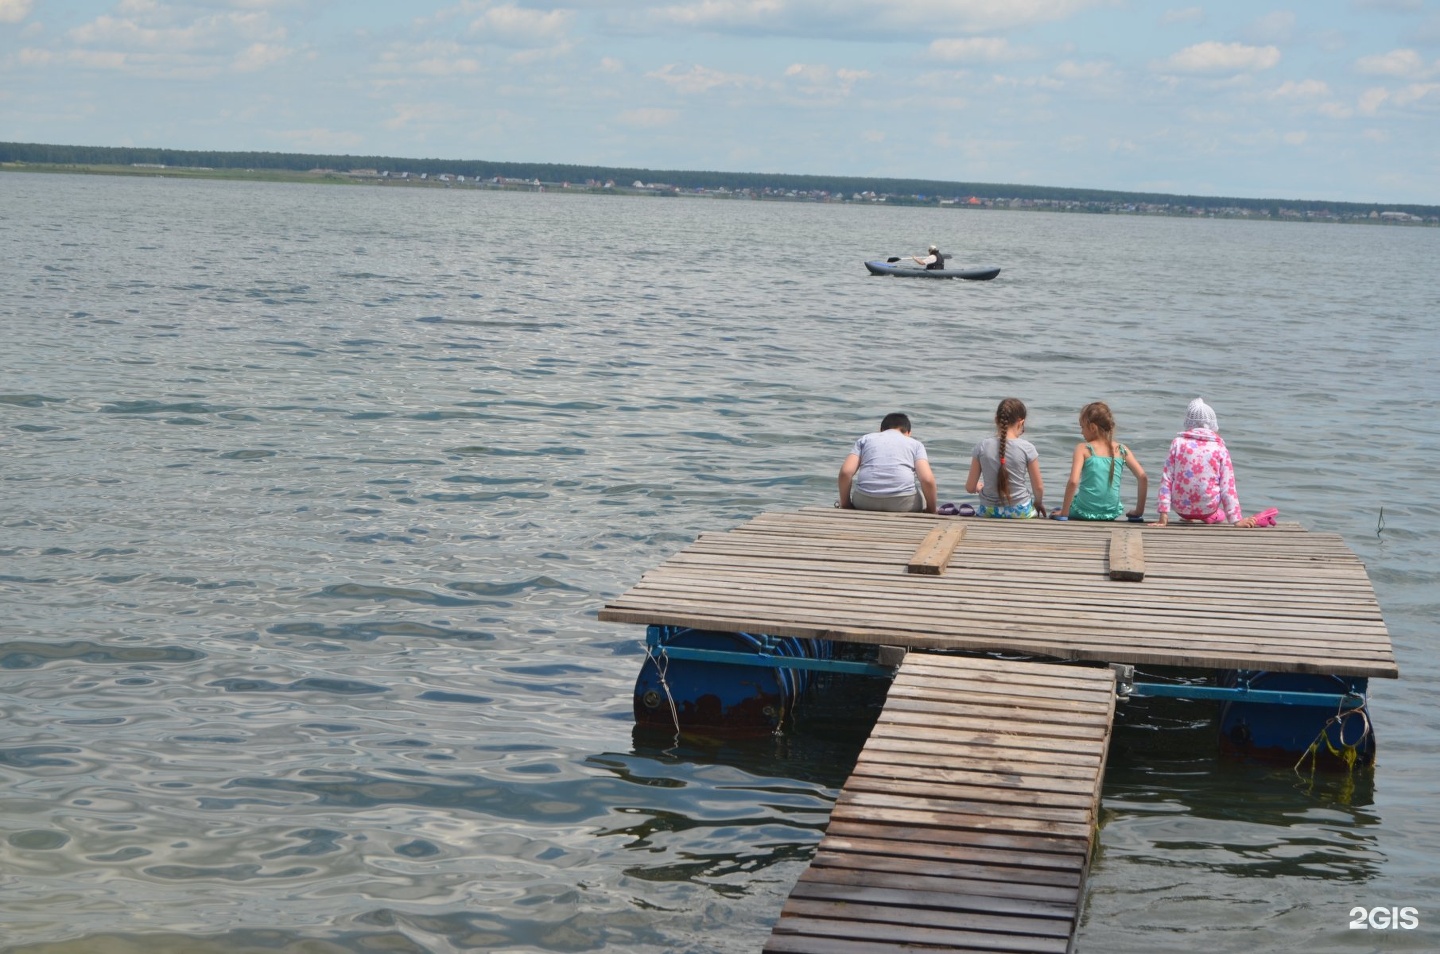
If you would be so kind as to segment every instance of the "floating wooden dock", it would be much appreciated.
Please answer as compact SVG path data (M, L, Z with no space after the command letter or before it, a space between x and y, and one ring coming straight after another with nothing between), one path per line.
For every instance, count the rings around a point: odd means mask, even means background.
M1363 704L1363 685L1370 678L1399 676L1390 640L1365 567L1338 536L1287 524L1261 529L961 518L814 508L759 516L732 531L704 534L600 610L600 619L716 633L879 645L881 661L902 654L883 712L840 796L812 864L796 885L764 950L769 954L879 954L915 950L1064 954L1073 942L1095 830L1105 757L1118 690L1113 668L1038 662L1034 659L1241 672L1235 687L1181 687L1194 698L1242 698L1314 707ZM1275 673L1339 688L1264 694L1247 681ZM656 651L706 663L705 652L662 641ZM945 655L945 651L1024 655L1020 661ZM766 664L821 669L791 655ZM735 668L759 657L721 652ZM1241 720L1249 745L1263 724ZM1146 682L1149 694L1176 695ZM645 703L637 681L637 720Z
M813 861L794 888L764 949L767 954L889 954L904 951L993 951L1064 954L1073 943L1097 822L1101 782L1115 706L1115 679L1112 670L911 653L900 666L881 715L839 797Z
M934 649L1023 653L1063 660L1395 678L1399 674L1381 611L1363 565L1337 534L1306 531L1294 523L1259 529L962 518L817 508L761 515L732 531L703 534L601 610L602 620ZM937 528L954 531L942 540L931 535Z

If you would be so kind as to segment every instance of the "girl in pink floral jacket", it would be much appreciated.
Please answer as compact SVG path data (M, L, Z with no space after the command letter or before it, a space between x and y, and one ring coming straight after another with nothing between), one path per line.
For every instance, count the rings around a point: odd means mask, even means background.
M1157 504L1159 526L1167 525L1171 509L1184 521L1210 524L1227 522L1245 527L1254 526L1255 517L1243 518L1236 488L1233 466L1227 449L1219 434L1215 412L1198 397L1188 405L1184 429L1173 440L1162 472Z

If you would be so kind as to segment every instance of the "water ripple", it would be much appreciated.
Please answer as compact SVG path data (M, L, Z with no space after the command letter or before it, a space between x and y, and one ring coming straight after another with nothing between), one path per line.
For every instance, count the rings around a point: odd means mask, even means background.
M1117 728L1081 949L1147 952L1171 935L1218 954L1287 947L1325 954L1354 947L1320 896L1402 903L1425 897L1440 839L1430 819L1437 744L1434 547L1440 515L1425 481L1440 443L1434 395L1437 231L996 212L298 186L7 174L0 291L9 366L5 380L0 663L7 709L0 763L6 954L512 951L755 952L810 855L878 703L849 694L765 740L683 740L634 731L631 692L643 653L639 628L598 623L595 609L701 533L729 528L761 511L831 504L843 452L891 409L910 412L947 499L955 497L999 397L1022 396L1045 475L1053 480L1074 446L1076 409L1097 397L1112 404L1123 438L1154 475L1191 397L1212 403L1237 461L1242 501L1342 536L1368 566L1405 674L1372 687L1382 767L1348 789L1217 764L1208 714L1127 711ZM904 241L952 231L1005 270L994 283L912 283L866 276L859 262ZM564 280L535 269L519 248L566 247ZM826 248L829 267L776 269L797 248Z

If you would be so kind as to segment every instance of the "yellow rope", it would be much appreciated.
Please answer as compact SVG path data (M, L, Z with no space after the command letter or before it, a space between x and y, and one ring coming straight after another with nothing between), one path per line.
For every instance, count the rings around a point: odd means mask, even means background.
M1326 721L1313 741L1294 766L1294 770L1298 775L1307 756L1311 759L1311 770L1312 777L1317 767L1320 745L1322 740L1329 753L1345 763L1348 771L1352 773L1359 758L1359 748L1371 734L1371 728L1365 708L1365 703L1347 710L1342 709ZM1352 716L1358 716L1361 723L1361 730L1357 739L1352 743L1345 742L1345 720ZM1338 739L1339 747L1330 741L1328 733L1329 727L1339 725Z

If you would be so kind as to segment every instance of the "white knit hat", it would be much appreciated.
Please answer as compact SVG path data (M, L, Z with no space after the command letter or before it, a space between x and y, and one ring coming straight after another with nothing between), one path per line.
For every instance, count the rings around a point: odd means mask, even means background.
M1198 397L1188 404L1184 428L1188 430L1202 428L1218 432L1218 425L1215 413L1203 400Z

